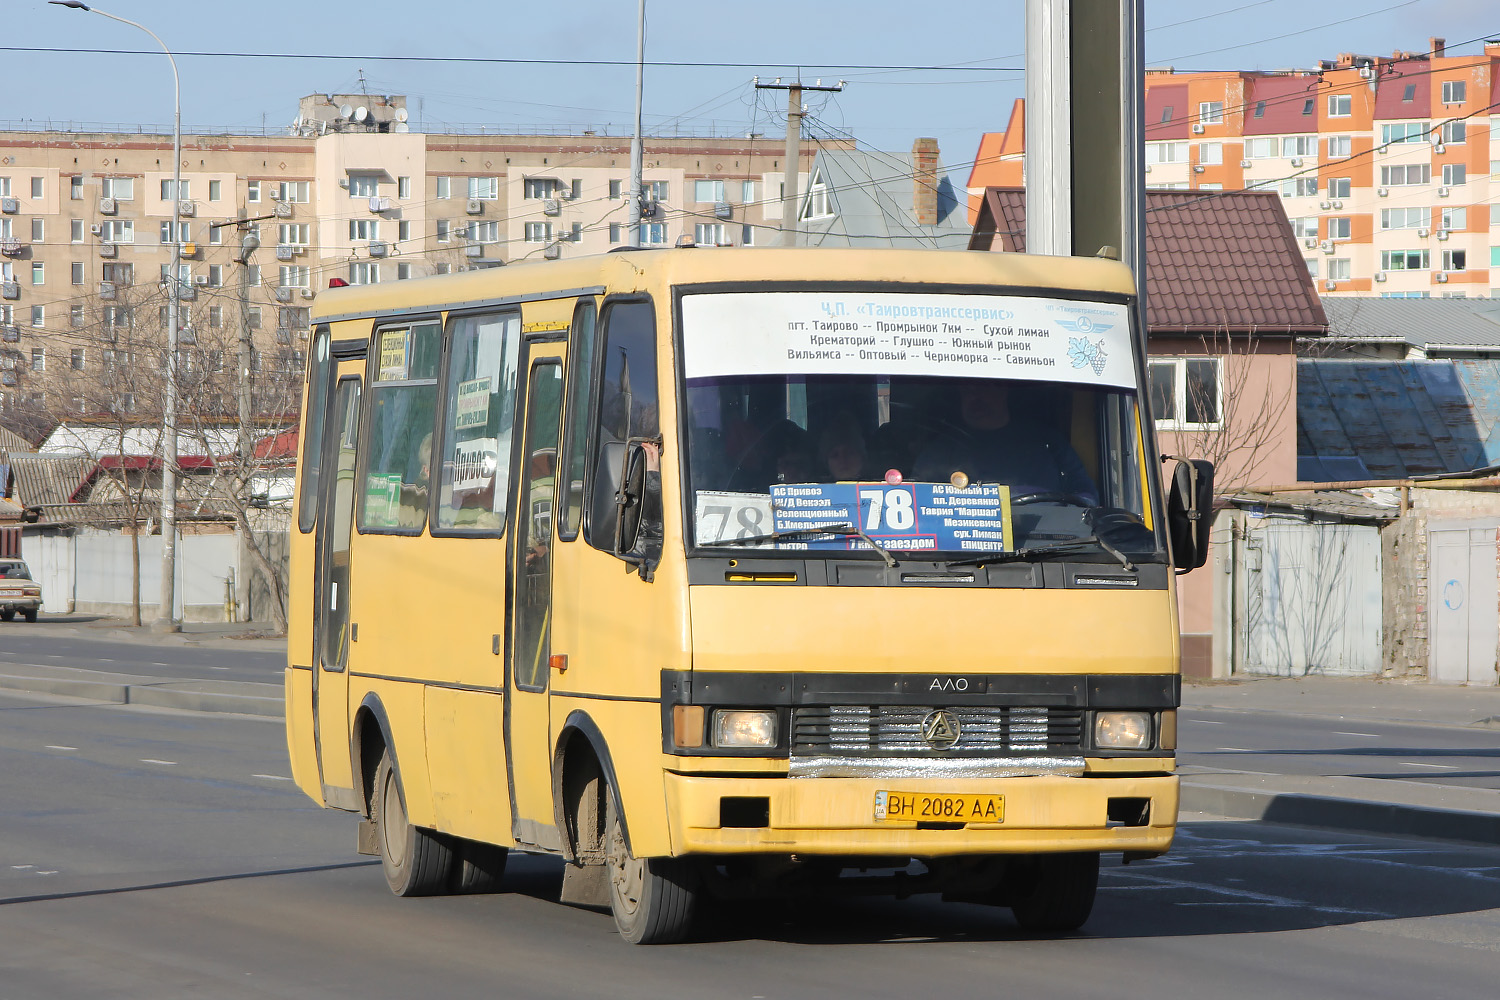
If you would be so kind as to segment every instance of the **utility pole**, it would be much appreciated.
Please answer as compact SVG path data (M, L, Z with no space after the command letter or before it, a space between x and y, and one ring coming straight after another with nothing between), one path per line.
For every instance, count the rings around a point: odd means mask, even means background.
M804 113L802 109L802 95L804 91L839 92L844 88L844 81L832 86L822 86L820 81L813 85L803 85L799 79L796 83L783 85L779 77L773 84L761 84L757 79L754 86L758 90L787 90L788 104L782 205L781 246L796 246L798 241L797 211L798 197L798 176L800 161L800 138L801 124Z
M643 151L642 128L645 22L645 0L638 0L638 38L636 71L635 126L630 153L630 188L628 206L628 222L627 246L639 248L642 213L643 179Z

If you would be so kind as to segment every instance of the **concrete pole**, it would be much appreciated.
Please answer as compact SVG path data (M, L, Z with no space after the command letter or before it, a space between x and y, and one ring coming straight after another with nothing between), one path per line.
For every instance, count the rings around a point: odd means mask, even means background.
M1068 255L1072 253L1072 190L1070 32L1071 0L1026 0L1026 132L1024 161L1026 220L1026 251L1035 254Z
M781 245L790 247L798 245L798 189L800 157L800 136L802 117L802 86L793 85L788 88L788 116L785 145L782 211Z
M643 141L642 137L645 15L646 0L638 0L638 31L635 108L635 126L630 152L630 189L628 205L628 222L627 245L631 247L641 246L640 231L642 218L643 176Z

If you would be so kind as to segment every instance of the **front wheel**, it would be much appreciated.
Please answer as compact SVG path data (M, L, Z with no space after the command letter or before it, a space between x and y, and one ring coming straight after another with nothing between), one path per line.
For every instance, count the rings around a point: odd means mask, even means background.
M371 815L376 827L376 838L386 879L393 893L399 896L433 895L448 892L455 865L454 854L446 839L433 831L418 828L410 824L404 801L404 794L389 749L383 753L377 769Z
M698 895L690 864L680 859L635 858L627 846L612 790L606 789L605 847L610 885L610 903L616 925L622 937L631 944L663 944L681 941L691 927Z
M1072 931L1082 926L1090 916L1097 889L1099 870L1099 854L1094 852L1037 855L1019 863L1010 907L1018 923L1026 930L1042 932Z
M27 623L35 623L38 618L38 608L27 608L22 611L24 618Z

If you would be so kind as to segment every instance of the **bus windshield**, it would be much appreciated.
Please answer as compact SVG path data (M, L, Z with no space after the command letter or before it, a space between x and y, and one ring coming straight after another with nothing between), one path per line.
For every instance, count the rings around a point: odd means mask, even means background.
M834 553L877 548L944 559L1060 546L1088 554L1079 540L1105 539L1096 552L1124 551L1135 559L1161 557L1156 533L1147 529L1128 310L1124 305L1036 297L943 294L760 292L684 296L682 313L688 439L685 466L695 544Z

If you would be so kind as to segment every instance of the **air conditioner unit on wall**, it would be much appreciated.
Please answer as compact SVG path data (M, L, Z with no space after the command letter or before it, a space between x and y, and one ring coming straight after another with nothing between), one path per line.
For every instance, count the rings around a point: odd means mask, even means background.
M1430 230L1426 228L1420 228L1417 233L1418 237L1423 239L1428 238L1430 234Z
M294 210L292 204L288 202L277 202L274 207L273 212L277 218L289 218L293 217Z
M1389 193L1388 189L1384 187L1379 187L1376 192L1378 197L1388 197Z
M1450 187L1439 187L1437 190L1437 196L1445 198L1450 196Z
M1435 280L1439 283L1447 283L1449 279L1447 274L1442 272L1436 273Z
M117 213L117 203L115 198L109 197L99 199L99 213L106 215L113 215Z
M1374 282L1382 283L1387 280L1387 274L1383 271L1379 271L1374 274Z
M177 204L177 214L181 217L194 217L196 210L195 202L188 200L180 200Z
M478 199L467 199L465 209L466 213L470 215L478 215L483 214L484 210L483 200Z
M1290 165L1295 168L1296 167L1300 167L1304 164L1302 158L1298 157L1292 157L1290 160Z
M1192 127L1192 133L1201 135L1205 132L1204 125L1200 123L1195 123Z
M1251 165L1250 160L1246 159L1242 159L1240 162L1240 169L1248 169Z
M5 197L0 199L0 212L7 214L16 214L19 210L19 199L14 197Z
M1437 239L1440 241L1446 241L1450 238L1450 234L1447 229L1437 231Z
M1328 291L1333 291L1337 289L1337 282L1331 279L1324 282L1324 289Z

